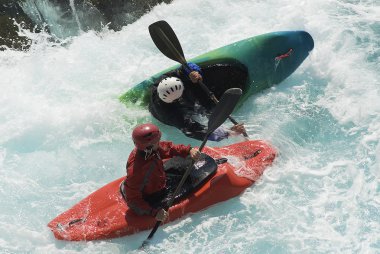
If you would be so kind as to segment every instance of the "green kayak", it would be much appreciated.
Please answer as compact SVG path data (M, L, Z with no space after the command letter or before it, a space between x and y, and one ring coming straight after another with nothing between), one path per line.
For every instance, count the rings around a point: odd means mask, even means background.
M270 33L252 37L231 44L211 51L189 60L189 61L197 64L202 68L212 65L223 64L227 63L230 64L244 66L248 75L244 80L243 95L240 100L240 104L250 96L272 86L280 83L295 71L309 54L314 46L314 42L310 34L304 31L284 31ZM133 87L120 97L120 101L128 105L134 104L138 106L147 107L150 100L150 88L162 75L181 66L177 64L147 79Z

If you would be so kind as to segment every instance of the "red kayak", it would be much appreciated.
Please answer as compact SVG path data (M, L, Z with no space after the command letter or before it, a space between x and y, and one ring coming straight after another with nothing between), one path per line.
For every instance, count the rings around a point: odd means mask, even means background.
M264 141L258 140L254 141L247 141L227 146L214 148L208 147L203 148L204 157L195 164L189 179L184 186L184 190L176 197L177 203L170 208L170 214L168 219L165 223L175 220L186 214L196 212L216 203L224 201L238 195L251 185L262 175L264 170L272 163L276 155L275 149ZM124 236L152 228L156 222L153 217L135 215L128 207L124 199L123 186L124 176L108 184L94 192L74 206L51 221L48 226L53 232L55 237L60 240L81 241L104 239Z

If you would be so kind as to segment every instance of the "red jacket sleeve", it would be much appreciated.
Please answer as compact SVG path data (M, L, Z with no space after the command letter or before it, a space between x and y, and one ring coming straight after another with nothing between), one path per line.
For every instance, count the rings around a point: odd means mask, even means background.
M135 168L144 172L146 171L146 168L137 168L142 165L136 165L134 159L130 157L127 164L127 179L125 182L125 192L126 200L128 205L136 214L141 215L152 215L153 210L151 206L143 199L142 194L141 187L143 180L144 174L138 173L134 174ZM145 165L145 167L147 166L149 165Z
M171 158L175 156L179 156L184 158L188 156L191 148L190 144L186 146L181 144L177 145L173 144L172 142L166 141L161 141L160 144L160 155L162 159L164 159Z
M141 191L131 184L133 177L128 177L125 187L126 198L128 206L137 214L140 215L151 215L152 213L152 209L148 203L142 198L142 194Z

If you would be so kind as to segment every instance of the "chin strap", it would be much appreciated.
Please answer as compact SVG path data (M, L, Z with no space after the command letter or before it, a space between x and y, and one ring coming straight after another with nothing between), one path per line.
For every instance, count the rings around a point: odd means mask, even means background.
M150 158L150 157L155 155L159 158L157 159L161 159L157 149L156 151L153 150L153 146L152 146L150 147L149 147L144 150L145 154L144 159L146 160Z

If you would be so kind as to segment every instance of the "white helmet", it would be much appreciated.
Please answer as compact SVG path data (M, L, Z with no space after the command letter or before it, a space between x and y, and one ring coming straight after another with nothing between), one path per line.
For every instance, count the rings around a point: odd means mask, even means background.
M157 88L158 95L161 100L167 103L171 103L175 100L180 98L182 95L184 90L184 86L182 82L179 78L173 77L170 77L163 79L159 84Z

